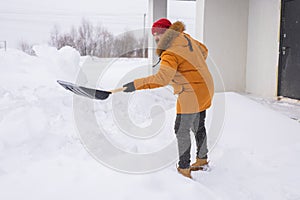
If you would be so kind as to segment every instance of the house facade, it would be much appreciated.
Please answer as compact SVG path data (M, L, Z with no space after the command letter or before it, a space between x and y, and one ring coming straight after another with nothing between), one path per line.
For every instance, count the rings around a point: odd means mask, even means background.
M264 97L272 97L283 96L298 99L300 99L300 44L298 45L300 38L300 0L196 0L196 38L205 43L209 49L209 53L213 68L212 72L216 82L216 91L229 91L244 92ZM150 22L167 15L167 0L149 0L149 4Z

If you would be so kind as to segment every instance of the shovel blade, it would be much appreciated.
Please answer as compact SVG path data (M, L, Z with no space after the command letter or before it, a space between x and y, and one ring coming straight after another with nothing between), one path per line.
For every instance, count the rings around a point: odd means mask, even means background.
M69 82L58 80L57 82L63 87L67 90L71 91L72 92L77 95L83 96L91 99L104 100L108 98L111 93L110 91L105 91L92 88L82 87L84 86L79 86L75 84Z

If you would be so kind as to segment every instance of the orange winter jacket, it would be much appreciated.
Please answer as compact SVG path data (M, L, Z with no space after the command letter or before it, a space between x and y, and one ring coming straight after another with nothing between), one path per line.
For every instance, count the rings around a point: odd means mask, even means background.
M161 59L160 70L154 75L139 79L134 80L134 85L137 90L146 89L150 89L164 86L171 84L174 89L174 94L178 94L177 103L177 114L187 114L200 112L205 110L210 107L214 92L214 86L212 77L205 61L207 57L208 51L206 47L201 43L195 40L190 36L182 31L186 28L182 22L175 22L170 27L162 36L157 47L156 52Z

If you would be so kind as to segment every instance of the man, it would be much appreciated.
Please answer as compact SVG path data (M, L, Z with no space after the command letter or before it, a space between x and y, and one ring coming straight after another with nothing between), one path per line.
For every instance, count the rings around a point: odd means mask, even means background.
M159 71L154 75L139 79L133 81L124 85L125 89L124 92L132 92L136 90L147 89L151 89L164 86L171 84L174 89L174 94L178 94L177 103L177 114L175 124L175 132L178 144L179 160L178 172L187 177L191 178L191 170L198 170L204 165L208 164L207 157L208 150L207 147L207 139L205 125L206 110L210 107L214 92L214 86L212 77L205 62L208 52L207 48L201 43L197 41L184 32L185 28L184 24L178 21L172 24L168 19L162 18L155 22L152 27L152 33L157 44L156 52L161 60ZM194 131L197 148L196 162L190 166L190 153L191 147L190 130Z

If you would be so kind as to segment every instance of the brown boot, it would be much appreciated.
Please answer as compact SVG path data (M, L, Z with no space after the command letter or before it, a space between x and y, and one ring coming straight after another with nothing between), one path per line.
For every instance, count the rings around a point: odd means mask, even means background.
M208 163L207 159L201 159L197 157L196 160L196 162L191 165L191 171L194 171L201 170L203 166L207 165Z
M178 167L177 169L179 173L186 177L191 178L192 178L191 173L191 172L190 168L183 169Z

